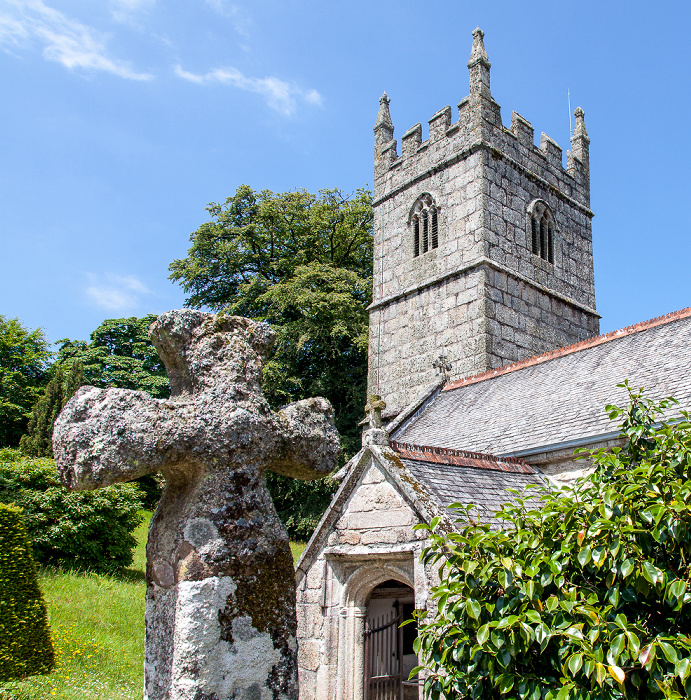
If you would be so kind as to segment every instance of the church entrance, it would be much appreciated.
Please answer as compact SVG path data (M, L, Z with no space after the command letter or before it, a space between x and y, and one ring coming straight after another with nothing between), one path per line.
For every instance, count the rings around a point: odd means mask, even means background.
M417 657L413 649L413 643L417 635L416 622L400 627L403 622L411 619L414 608L414 592L412 588L398 581L391 579L380 584L373 589L369 601L364 633L364 700L418 700L418 680L408 681L409 672L417 665Z

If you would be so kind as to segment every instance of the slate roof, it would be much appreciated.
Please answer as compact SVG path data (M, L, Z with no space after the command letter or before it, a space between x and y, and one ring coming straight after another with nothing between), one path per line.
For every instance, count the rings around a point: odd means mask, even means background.
M473 467L444 464L402 458L401 460L419 482L442 506L447 507L455 502L472 503L478 507L474 512L479 518L481 522L499 525L499 521L493 517L502 505L512 500L513 496L507 489L522 491L528 483L538 484L545 483L537 472L531 473L501 472Z
M450 383L415 417L405 422L391 437L400 443L412 443L500 455L527 452L538 448L616 433L616 422L610 421L604 411L605 404L626 402L626 392L615 386L627 378L633 388L645 387L647 396L656 399L672 395L679 401L681 409L691 407L691 308L601 336L480 375Z
M442 450L425 446L398 443L394 441L390 445L415 479L441 506L446 507L457 502L466 504L471 503L477 506L475 513L481 520L499 526L499 522L493 517L502 505L512 500L514 496L507 489L523 491L527 484L541 484L545 483L538 470L518 458L499 459L491 455L455 450Z

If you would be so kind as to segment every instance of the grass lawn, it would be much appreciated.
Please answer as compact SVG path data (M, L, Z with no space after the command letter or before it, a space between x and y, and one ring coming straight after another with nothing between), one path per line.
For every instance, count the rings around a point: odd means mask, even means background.
M145 542L151 513L146 512L144 521L136 533L138 543L132 567L116 577L87 573L67 572L55 569L45 569L40 572L40 583L47 603L57 662L55 670L48 675L31 677L21 682L0 684L0 700L41 700L53 698L66 698L70 700L141 700L143 681L145 566ZM295 561L304 548L304 544L290 544Z

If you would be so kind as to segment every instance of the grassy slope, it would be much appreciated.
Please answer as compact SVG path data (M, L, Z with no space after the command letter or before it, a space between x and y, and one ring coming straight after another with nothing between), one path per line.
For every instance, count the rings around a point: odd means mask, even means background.
M68 572L52 569L44 569L40 575L40 582L49 609L50 623L57 659L57 668L49 675L32 677L24 681L0 685L0 700L41 700L53 698L66 698L70 700L141 700L143 679L145 544L150 513L146 513L145 520L136 532L138 545L132 567L118 577ZM304 544L290 543L295 561L304 548Z

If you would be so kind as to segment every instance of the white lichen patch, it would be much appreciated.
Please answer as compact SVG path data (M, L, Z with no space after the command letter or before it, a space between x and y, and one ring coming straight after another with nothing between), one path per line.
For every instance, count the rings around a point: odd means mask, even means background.
M207 659L200 677L200 686L205 693L213 693L219 697L234 697L238 691L250 691L257 700L273 700L273 691L267 687L267 682L273 666L281 660L280 651L274 648L270 635L265 632L260 632L253 628L249 617L235 619L232 625L234 641L232 645L225 643L217 645Z
M249 617L235 618L232 623L233 642L222 639L219 614L226 606L229 597L235 592L236 586L231 577L210 577L201 581L184 581L177 584L174 643L171 679L171 700L194 700L198 689L205 695L226 698L251 687L258 700L270 700L273 692L265 686L272 667L280 661L280 651L275 649L269 634L260 632L253 627Z

